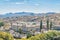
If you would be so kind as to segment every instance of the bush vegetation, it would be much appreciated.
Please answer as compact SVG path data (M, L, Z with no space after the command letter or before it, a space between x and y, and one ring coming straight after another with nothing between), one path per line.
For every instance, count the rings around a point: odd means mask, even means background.
M14 40L13 36L9 33L4 32L0 31L0 40Z
M35 36L33 36L27 39L28 38L23 38L19 40L53 40L55 36L56 38L59 37L60 38L60 32L56 31L49 31L46 33L41 33ZM58 39L56 40L60 40L60 39Z
M58 37L58 39L56 40L60 40L60 32L57 31L53 31L51 30L46 33L41 33L37 35L27 38L17 39L15 40L53 40L53 39ZM14 40L13 36L9 33L4 32L0 31L0 40Z

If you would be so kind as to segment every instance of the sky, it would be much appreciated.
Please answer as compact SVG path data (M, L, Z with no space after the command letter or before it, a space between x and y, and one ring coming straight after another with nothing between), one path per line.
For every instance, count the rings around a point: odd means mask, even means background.
M60 11L60 0L0 0L0 14L6 14L4 13L14 12L12 13L17 12L27 12L40 13L52 12L56 12L59 13Z

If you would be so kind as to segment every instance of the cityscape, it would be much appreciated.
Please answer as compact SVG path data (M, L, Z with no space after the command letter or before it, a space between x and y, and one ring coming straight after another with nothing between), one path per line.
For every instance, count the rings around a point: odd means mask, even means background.
M60 0L0 0L0 40L60 40L60 7L59 9L60 5Z
M34 14L34 13L28 13L28 12L19 12L19 13L15 13L15 14L11 13L7 14L11 16L4 16L4 15L1 15L2 17L0 18L0 31L7 32L13 35L12 35L15 39L28 38L32 36L34 36L40 34L40 33L45 33L48 32L48 30L56 30L59 31L60 30L60 14L59 13L49 12L45 14ZM7 15L6 13L5 15ZM20 16L17 16L20 15ZM27 13L28 13L28 14ZM16 15L15 14L16 14ZM22 15L21 14L22 14ZM14 15L15 15L15 16ZM27 15L28 15L28 16ZM3 16L4 16L4 17Z

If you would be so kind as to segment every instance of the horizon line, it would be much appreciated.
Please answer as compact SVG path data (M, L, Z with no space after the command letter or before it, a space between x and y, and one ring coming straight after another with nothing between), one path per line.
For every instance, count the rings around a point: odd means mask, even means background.
M25 12L30 13L38 14L45 13L43 14L50 13L60 13L60 12L50 12L52 11L48 12L33 12L21 11L21 12ZM19 12L7 12L3 13L0 13L0 15L2 15L12 13L12 14L19 13Z

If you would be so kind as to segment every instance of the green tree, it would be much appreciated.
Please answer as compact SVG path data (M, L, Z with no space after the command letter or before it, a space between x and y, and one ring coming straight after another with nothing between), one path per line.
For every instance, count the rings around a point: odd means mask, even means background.
M52 22L50 22L50 31L52 27Z
M23 33L23 32L21 28L17 31L21 34Z
M49 18L47 21L47 30L49 30Z
M20 23L16 22L17 26L17 32L18 30L18 24ZM20 29L19 28L19 30L20 30Z
M0 22L0 27L5 25L4 24L3 22Z
M41 33L42 25L42 21L41 19L40 26L40 31Z
M27 38L31 38L29 37L33 36L31 33L27 33Z

